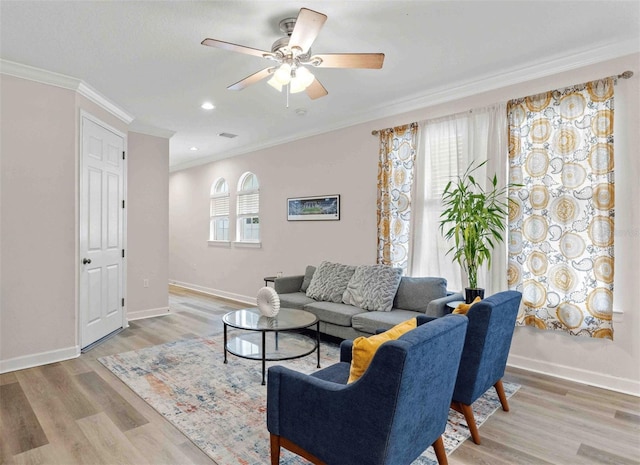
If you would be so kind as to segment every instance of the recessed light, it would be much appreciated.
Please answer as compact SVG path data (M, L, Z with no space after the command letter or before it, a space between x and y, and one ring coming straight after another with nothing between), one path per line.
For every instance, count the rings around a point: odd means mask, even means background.
M215 106L210 102L205 102L201 105L201 109L202 108L206 110L211 110L215 108Z
M188 150L194 151L198 151L199 149L197 147L193 146Z

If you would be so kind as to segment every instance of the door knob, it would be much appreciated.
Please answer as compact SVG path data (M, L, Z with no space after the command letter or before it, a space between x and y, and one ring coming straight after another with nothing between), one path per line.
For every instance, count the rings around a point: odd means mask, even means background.
M90 264L91 263L91 259L84 258L82 262L82 263L86 265L86 264Z

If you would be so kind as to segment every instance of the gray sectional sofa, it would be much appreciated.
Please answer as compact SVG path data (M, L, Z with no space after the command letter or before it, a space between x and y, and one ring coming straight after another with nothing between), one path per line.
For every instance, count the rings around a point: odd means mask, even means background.
M449 292L446 288L447 283L444 278L432 277L403 277L400 270L381 265L353 266L327 262L323 262L317 267L308 265L304 275L277 277L274 283L275 290L279 295L281 307L303 309L316 315L320 321L320 332L344 339L375 334L378 329L387 329L419 314L425 314L431 316L441 316L451 311L446 305L450 301L465 300L461 294Z

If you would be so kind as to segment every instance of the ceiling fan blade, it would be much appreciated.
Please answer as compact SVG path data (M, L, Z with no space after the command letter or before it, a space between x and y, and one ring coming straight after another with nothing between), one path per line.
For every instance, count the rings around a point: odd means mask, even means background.
M316 38L319 32L327 19L327 16L318 12L304 8L302 8L299 13L292 33L289 42L289 47L297 46L301 48L303 53L307 52Z
M272 53L265 51L231 43L213 39L207 38L202 41L202 45L224 49L225 50L247 54L263 58L266 55L272 55Z
M323 54L315 55L309 60L313 61L314 58L320 58L322 62L315 66L326 68L353 68L376 69L382 68L384 59L384 53L348 53L346 54Z
M242 90L250 85L255 83L267 77L272 74L275 69L274 67L269 67L255 73L227 87L227 89L232 90Z
M316 99L327 95L328 91L324 87L317 78L306 88L307 95L312 99Z

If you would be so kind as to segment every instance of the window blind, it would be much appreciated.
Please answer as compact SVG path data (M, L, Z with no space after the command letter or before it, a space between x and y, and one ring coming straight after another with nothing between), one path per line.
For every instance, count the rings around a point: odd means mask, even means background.
M210 216L229 216L229 196L223 196L221 197L215 197L211 199L211 209Z
M237 213L240 215L246 215L260 212L259 211L259 192L252 192L238 195L237 204Z

